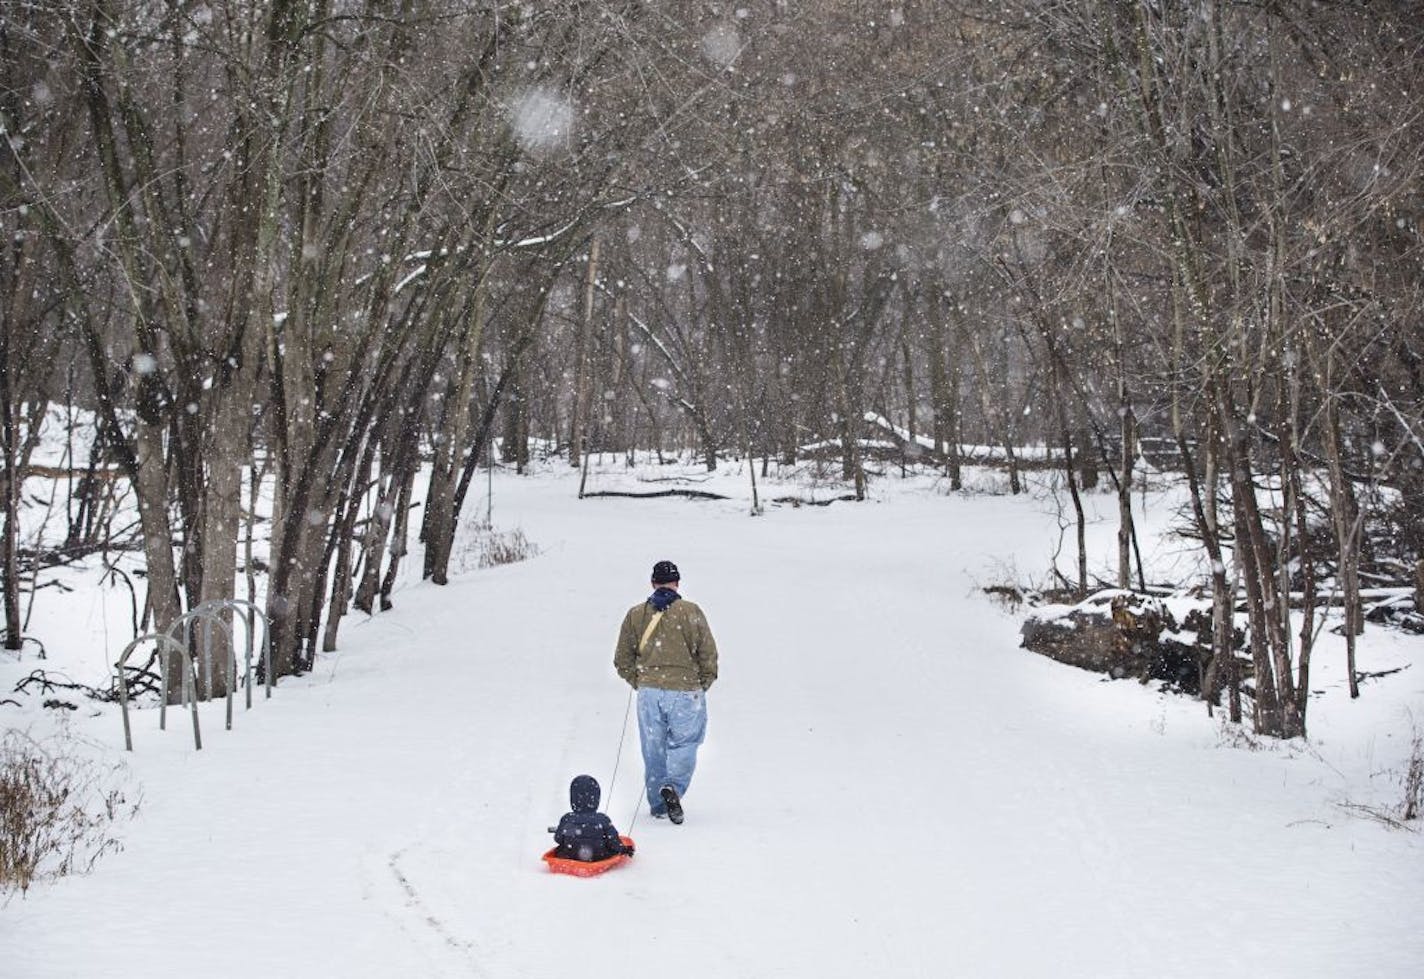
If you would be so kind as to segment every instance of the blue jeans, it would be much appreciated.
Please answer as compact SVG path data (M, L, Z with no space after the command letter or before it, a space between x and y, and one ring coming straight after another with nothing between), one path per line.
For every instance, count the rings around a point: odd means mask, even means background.
M637 706L642 754L644 762L646 794L652 814L666 813L666 806L658 792L663 785L671 785L681 797L687 793L695 767L697 749L704 740L707 720L705 694L702 690L687 691L640 687L637 692Z

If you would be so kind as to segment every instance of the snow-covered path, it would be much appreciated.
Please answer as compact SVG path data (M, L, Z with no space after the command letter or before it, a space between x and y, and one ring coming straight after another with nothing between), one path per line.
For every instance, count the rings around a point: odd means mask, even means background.
M33 892L0 912L5 976L353 976L614 977L658 973L683 977L1197 976L1211 974L1404 977L1424 974L1424 842L1341 812L1369 728L1398 729L1376 702L1345 703L1316 719L1319 751L1229 749L1200 706L1056 665L1017 649L1017 619L993 610L976 591L998 564L1042 565L1048 519L1031 502L904 495L892 503L776 511L753 521L734 504L568 499L568 481L534 481L496 495L496 521L521 528L544 549L536 560L400 591L394 612L345 627L342 648L222 732L217 709L206 712L205 750L194 754L181 723L161 734L151 714L139 717L130 764L146 793L140 817L124 828L126 849L89 876ZM539 860L573 774L591 772L608 788L628 696L609 663L620 614L643 596L648 566L665 556L680 563L685 593L705 607L722 651L722 679L709 696L710 726L682 828L635 815L641 768L632 720L608 813L640 846L630 867L589 881L546 874ZM88 735L119 746L116 717L84 723ZM1424 704L1417 676L1408 696Z

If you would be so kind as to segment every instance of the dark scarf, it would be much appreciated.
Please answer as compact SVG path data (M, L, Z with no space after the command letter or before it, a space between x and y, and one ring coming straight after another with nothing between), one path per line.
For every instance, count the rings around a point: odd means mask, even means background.
M659 587L646 601L652 605L657 612L663 612L681 597L674 589Z

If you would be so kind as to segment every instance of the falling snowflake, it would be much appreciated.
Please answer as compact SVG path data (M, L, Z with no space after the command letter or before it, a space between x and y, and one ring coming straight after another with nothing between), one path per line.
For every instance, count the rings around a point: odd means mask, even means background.
M736 26L729 24L720 24L715 26L702 37L701 47L703 54L711 61L723 67L730 67L740 54L741 42Z
M509 108L513 131L522 148L531 153L547 152L566 142L572 131L576 111L570 102L547 88L534 88L523 93L511 102Z

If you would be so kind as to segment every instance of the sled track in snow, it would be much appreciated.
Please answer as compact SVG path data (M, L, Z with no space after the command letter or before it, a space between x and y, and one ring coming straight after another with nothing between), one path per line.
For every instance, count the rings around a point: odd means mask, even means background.
M475 960L473 942L459 940L449 930L441 919L430 910L423 900L418 890L401 869L400 860L405 851L400 850L390 854L388 866L399 888L405 896L407 905L415 915L440 941L443 947L459 953L468 971L461 970L461 974L486 975Z

